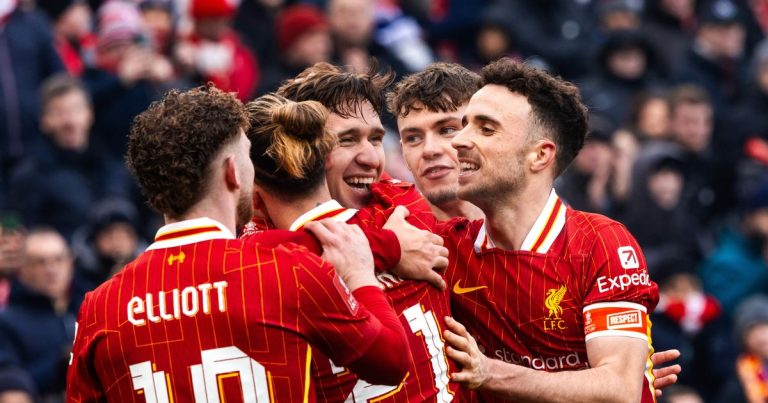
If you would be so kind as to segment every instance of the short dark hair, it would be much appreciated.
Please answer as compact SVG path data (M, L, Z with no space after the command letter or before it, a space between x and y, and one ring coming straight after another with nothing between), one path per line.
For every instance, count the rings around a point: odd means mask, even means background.
M387 94L387 104L389 112L398 117L406 117L412 110L423 108L433 112L453 112L469 101L471 97L481 86L481 77L475 73L458 64L441 62L430 65L423 71L407 76L397 83L392 91Z
M52 100L72 92L79 92L83 94L90 105L91 100L89 94L82 83L78 78L72 77L65 73L60 73L52 76L47 79L41 84L40 89L41 110L44 112Z
M670 111L673 116L677 108L681 105L705 105L712 106L711 98L704 88L695 84L682 84L672 88L669 94Z
M279 95L296 102L307 101L318 101L331 112L344 117L350 117L356 114L361 114L362 103L366 101L370 103L377 114L381 116L384 110L384 91L394 80L394 74L391 70L384 73L378 73L378 63L372 60L370 70L362 74L346 71L339 67L323 62L317 63L301 72L298 76L284 82L276 92Z
M244 106L232 93L226 93L209 84L186 91L170 90L162 100L154 102L150 107L135 118L128 140L127 165L138 182L151 207L162 213L174 218L180 217L202 198L207 187L210 175L210 165L223 146L235 141L241 129L248 130L249 123Z
M574 84L532 66L505 57L489 64L482 69L483 85L499 85L525 97L531 106L534 123L541 129L546 136L550 136L557 146L555 173L558 177L570 164L583 146L588 129L588 111L581 99L580 92Z

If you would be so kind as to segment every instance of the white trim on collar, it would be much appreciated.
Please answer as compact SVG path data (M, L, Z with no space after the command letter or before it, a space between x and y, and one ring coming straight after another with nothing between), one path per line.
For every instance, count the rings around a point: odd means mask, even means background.
M213 239L235 239L234 235L231 231L218 221L205 217L192 219L186 220L165 225L158 230L155 237L156 241L149 246L146 250L152 250L180 246ZM184 234L187 232L194 232L193 234ZM161 240L156 240L159 238L166 238ZM193 231L200 229L200 232Z
M566 206L559 198L554 189L552 189L543 209L535 221L532 227L524 239L520 249L522 251L530 251L538 253L546 253L562 231L565 225ZM496 247L492 239L488 236L486 228L486 223L484 222L474 243L474 248L476 252L491 249Z
M345 222L352 218L357 213L357 209L346 209L339 203L335 200L332 199L321 204L304 213L300 216L290 225L289 230L294 231L298 230L310 221L314 221L320 218L332 218L336 221L341 222ZM338 212L334 215L329 215L331 213L338 210ZM327 217L323 217L324 215L328 215Z

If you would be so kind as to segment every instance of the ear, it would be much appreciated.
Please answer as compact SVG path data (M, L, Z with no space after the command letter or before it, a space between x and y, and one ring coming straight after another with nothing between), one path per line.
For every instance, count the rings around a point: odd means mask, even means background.
M557 146L552 140L544 138L535 142L531 154L531 170L536 173L543 171L555 165Z
M224 161L225 182L228 189L232 190L236 190L240 188L241 184L238 177L237 166L234 156L230 155L225 158Z

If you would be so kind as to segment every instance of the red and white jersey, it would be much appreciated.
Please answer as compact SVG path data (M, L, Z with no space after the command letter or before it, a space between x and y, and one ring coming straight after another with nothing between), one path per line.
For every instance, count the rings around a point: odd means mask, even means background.
M124 402L314 401L316 396L309 374L314 347L337 362L347 364L358 360L382 330L382 326L348 291L329 264L302 248L267 248L240 240L217 221L201 218L167 225L160 229L152 245L114 277L87 295L79 315L68 377L67 400L71 402L113 401Z
M405 220L417 228L434 231L438 222L433 213L430 206L418 190L413 184L393 179L382 180L371 185L372 198L368 205L357 214L358 219L370 226L382 227L396 206L406 206L410 214Z
M425 282L405 281L387 272L379 272L377 276L393 306L407 334L413 360L413 364L403 382L397 386L372 385L356 376L340 364L317 354L313 357L313 375L315 379L318 401L333 402L365 402L369 401L394 402L446 402L452 400L458 385L449 382L449 374L453 367L445 354L445 344L442 336L445 316L450 315L449 295L445 292L441 292ZM302 215L289 227L293 230L300 230L307 222L327 218L359 225L365 231L380 229L373 221L361 220L359 216L371 217L373 209L381 206L368 206L360 211L344 208L334 199L316 207ZM271 235L269 230L248 238L256 242Z
M553 190L544 208L526 237L520 250L511 251L497 248L487 234L483 220L471 222L464 220L453 222L443 234L450 253L447 275L454 315L476 338L481 349L489 357L544 371L573 370L587 368L586 340L605 336L621 336L639 338L650 342L650 323L648 316L658 302L658 288L649 278L644 258L637 243L624 226L603 216L573 210L562 203ZM650 358L651 350L647 362L643 402L654 401Z

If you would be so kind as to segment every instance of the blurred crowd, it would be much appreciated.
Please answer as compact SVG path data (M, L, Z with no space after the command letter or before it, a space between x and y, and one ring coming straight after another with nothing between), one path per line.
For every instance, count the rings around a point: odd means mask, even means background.
M187 88L209 81L246 101L277 88L281 81L322 60L364 72L374 63L403 77L437 61L457 62L476 70L503 55L540 66L577 83L591 112L591 134L580 155L556 185L559 195L575 208L605 214L624 223L643 247L652 278L660 285L661 301L653 316L653 344L657 350L679 348L683 369L678 384L664 391L666 402L768 402L768 39L768 0L149 0L0 0L0 402L61 401L77 310L84 294L100 284L140 252L162 221L146 207L123 162L131 119L170 88ZM386 142L389 174L407 180L410 174L402 162L393 118L383 117L390 130Z

